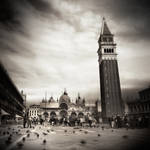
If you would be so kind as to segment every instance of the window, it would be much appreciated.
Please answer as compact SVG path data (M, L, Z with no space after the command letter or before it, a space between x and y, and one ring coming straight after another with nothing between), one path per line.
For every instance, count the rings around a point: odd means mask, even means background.
M103 41L106 42L107 40L107 38L105 37L103 37Z
M109 37L109 42L112 42L113 40L113 38L111 37Z
M108 49L104 49L104 53L114 53L114 49L110 49L106 48Z

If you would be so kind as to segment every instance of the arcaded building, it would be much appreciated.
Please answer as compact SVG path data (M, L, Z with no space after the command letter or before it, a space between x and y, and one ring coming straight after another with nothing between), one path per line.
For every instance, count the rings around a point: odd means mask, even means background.
M45 119L45 117L48 119L52 118L50 117L55 117L59 119L64 118L69 118L70 116L75 117L91 116L95 115L96 114L98 110L97 108L97 104L96 102L92 103L86 102L86 101L83 97L82 99L78 93L78 95L75 102L71 102L71 100L67 92L65 90L64 93L60 96L59 100L54 100L51 96L49 100L42 100L39 105L31 105L29 109L29 113L30 117L35 118L41 117Z
M129 109L128 113L129 115L140 116L144 116L142 115L149 116L150 118L150 87L146 88L140 91L139 91L138 95L139 93L139 99L135 101L131 102L126 103L128 104L128 111Z
M0 118L2 114L3 115L1 112L1 110L7 112L11 117L15 117L16 115L23 116L23 111L25 108L24 103L24 99L22 95L10 77L7 71L2 63L0 61Z

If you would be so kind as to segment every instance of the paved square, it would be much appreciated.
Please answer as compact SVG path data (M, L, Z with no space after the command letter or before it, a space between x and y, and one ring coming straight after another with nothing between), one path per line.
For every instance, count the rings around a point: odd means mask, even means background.
M110 128L102 130L102 128L87 128L69 127L55 126L57 127L47 126L41 126L39 125L34 128L29 129L27 128L23 129L22 126L14 126L9 127L1 128L0 133L0 144L1 148L8 150L13 150L17 149L28 150L32 149L33 150L113 150L111 149L120 150L124 150L133 149L138 146L142 146L142 150L144 149L144 146L147 146L147 149L149 149L147 144L148 144L146 140L150 135L149 130L147 129L128 129L130 130L122 129L110 129ZM146 145L141 145L141 144L145 144Z

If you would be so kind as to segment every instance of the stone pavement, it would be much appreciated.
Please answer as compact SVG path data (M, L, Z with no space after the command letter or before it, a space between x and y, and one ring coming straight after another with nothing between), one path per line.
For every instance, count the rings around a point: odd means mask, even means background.
M19 126L13 126L0 128L0 148L3 150L20 150L18 149L25 150L31 150L29 149L36 150L113 150L113 149L117 150L121 150L136 149L141 147L144 150L144 148L150 150L148 138L150 137L150 134L148 129L128 129L130 130L122 129L113 129L107 128L109 129L103 128L105 129L99 128L80 128L76 127L48 126L43 126L37 125L37 126L30 129L31 128L25 128L25 129L18 125Z

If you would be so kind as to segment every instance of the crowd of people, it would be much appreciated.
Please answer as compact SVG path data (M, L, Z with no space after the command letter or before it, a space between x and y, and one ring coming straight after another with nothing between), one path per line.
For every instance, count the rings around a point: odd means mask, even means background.
M83 126L81 127L85 126L85 124L90 127L95 127L97 123L96 119L90 116L88 117L81 117L79 118L75 117L71 117L71 115L68 119L68 117L61 116L63 117L58 118L54 116L53 116L49 118L37 117L39 118L32 118L28 116L28 113L26 113L25 115L24 113L23 121L23 125L24 129L26 127L30 127L31 129L31 125L38 125L36 124L44 125L45 121L46 122L51 125L54 126L54 125L57 126L55 125L71 126Z
M23 121L23 127L30 127L31 129L32 124L35 125L39 124L42 125L46 122L51 125L54 126L58 125L69 126L77 126L86 127L84 126L91 127L96 127L100 126L104 123L100 117L100 119L96 119L93 117L89 115L90 116L74 117L76 116L72 117L73 116L67 117L63 116L59 118L58 118L55 116L49 117L51 118L46 117L44 118L40 117L36 118L30 118L28 112L24 114ZM122 116L116 115L115 116L109 117L106 122L108 123L111 128L146 128L150 127L150 117L146 116L130 116L126 115Z
M118 115L114 115L116 116L113 116L109 118L108 119L109 125L110 123L111 128L123 128L121 127L130 128L146 128L150 127L150 117L148 116L142 115L142 116L126 115L125 115L121 117Z
M96 126L97 122L95 118L90 116L78 117L72 116L74 117L70 116L68 117L62 116L64 117L56 118L54 117L50 118L49 123L52 125L58 125L73 126L85 126L85 124L91 127L94 126Z

